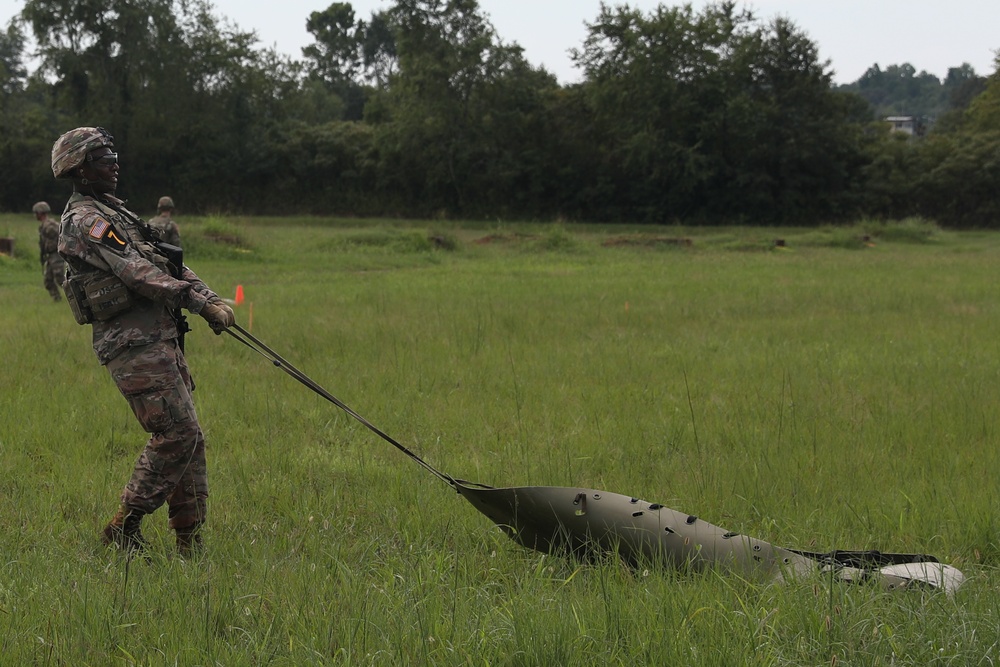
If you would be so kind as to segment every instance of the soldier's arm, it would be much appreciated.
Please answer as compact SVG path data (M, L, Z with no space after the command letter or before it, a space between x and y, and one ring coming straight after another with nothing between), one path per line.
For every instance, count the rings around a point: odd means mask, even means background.
M221 301L221 298L212 290L190 269L186 265L182 269L182 278L191 285L191 290L197 293L205 298L207 302L214 302Z
M114 228L101 218L97 218L83 237L83 252L75 254L96 267L112 272L131 290L146 298L163 304L172 309L180 307L197 314L208 301L189 281L175 279L166 270L146 258L116 232Z

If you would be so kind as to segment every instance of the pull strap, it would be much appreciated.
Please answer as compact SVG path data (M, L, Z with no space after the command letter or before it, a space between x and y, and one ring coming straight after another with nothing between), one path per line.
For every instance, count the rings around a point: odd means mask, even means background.
M281 369L317 394L335 405L437 477L457 490L457 481L450 476L437 470L406 447L368 421L288 362L261 341L237 324L233 325L224 331L251 349L267 359L275 366Z

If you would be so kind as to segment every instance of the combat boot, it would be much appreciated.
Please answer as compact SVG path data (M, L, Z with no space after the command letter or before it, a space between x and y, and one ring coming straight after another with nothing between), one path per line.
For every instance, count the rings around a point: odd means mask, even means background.
M106 546L115 546L129 553L145 553L147 543L141 532L140 526L144 513L137 509L121 506L113 518L102 531L102 543Z
M183 558L188 559L199 554L203 551L203 542L201 534L201 524L197 523L190 526L176 529L176 541L178 554Z

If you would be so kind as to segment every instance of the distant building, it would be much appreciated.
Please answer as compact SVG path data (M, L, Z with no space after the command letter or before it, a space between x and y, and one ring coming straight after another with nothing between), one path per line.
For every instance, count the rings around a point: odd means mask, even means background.
M884 119L891 127L891 131L905 133L912 136L920 133L920 124L917 116L889 116Z

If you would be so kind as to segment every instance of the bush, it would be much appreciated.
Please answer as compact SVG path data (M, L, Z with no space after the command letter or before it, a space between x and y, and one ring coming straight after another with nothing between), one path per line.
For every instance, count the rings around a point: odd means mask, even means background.
M534 245L539 249L549 251L569 251L577 248L578 243L568 231L563 227L559 225L553 225Z
M356 231L343 235L335 243L344 247L381 249L398 253L420 253L429 252L437 249L454 250L457 245L456 239L449 235L441 233L429 233L419 230L401 230L381 227Z
M899 221L880 222L872 232L879 240L889 242L916 243L928 243L934 241L941 231L937 224L919 217L910 217Z
M220 216L209 216L201 223L187 222L182 225L180 231L182 244L186 260L192 257L218 259L236 259L253 254L253 249L238 225Z

